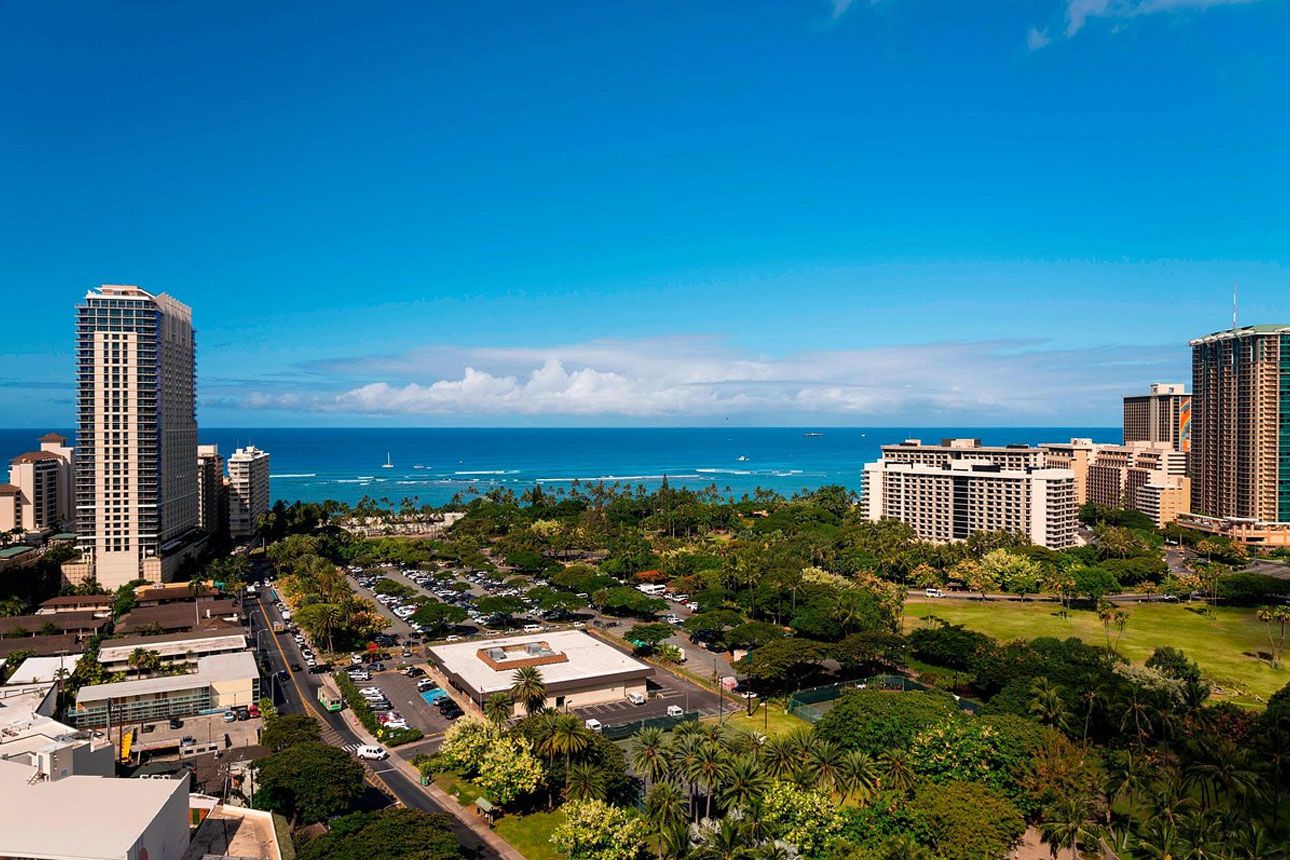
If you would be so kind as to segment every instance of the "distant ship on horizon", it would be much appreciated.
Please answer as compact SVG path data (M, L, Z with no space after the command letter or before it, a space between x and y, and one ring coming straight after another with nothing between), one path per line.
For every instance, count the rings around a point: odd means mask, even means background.
M805 437L822 437L824 434L821 432L806 432L802 434Z

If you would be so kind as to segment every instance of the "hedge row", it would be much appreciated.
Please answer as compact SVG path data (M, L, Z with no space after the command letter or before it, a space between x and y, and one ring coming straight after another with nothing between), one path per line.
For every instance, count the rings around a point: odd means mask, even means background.
M368 703L352 680L343 672L337 672L333 676L345 701L372 735L389 747L393 747L413 742L423 738L423 733L416 729L387 729L380 724Z

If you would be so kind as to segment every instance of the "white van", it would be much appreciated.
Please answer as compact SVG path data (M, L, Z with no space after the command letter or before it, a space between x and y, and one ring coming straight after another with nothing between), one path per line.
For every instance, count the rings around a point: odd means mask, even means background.
M683 709L677 705L669 705L666 710L667 717L681 717L684 713Z
M586 729L595 733L601 733L603 727L599 720L592 718L585 720L584 724Z
M933 587L929 587L925 589L925 596L929 598L940 598L944 597L944 593L941 589Z
M522 629L524 633L537 633L542 631L542 626L538 624L525 624Z
M368 760L383 760L388 758L388 753L384 748L379 745L363 745L358 747L355 754L358 758Z

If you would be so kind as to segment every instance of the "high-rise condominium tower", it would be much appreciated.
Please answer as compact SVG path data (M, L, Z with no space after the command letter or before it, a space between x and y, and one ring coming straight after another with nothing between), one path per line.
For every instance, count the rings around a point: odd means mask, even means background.
M1176 451L1187 452L1190 448L1191 396L1185 393L1183 384L1157 384L1152 385L1149 394L1124 397L1123 402L1123 440L1126 445L1133 442L1168 443Z
M167 581L193 545L198 520L197 431L195 408L195 342L190 308L167 295L153 295L135 286L106 285L88 293L77 311L78 409L77 464L77 524L83 560L64 567L69 580L93 576L104 587L112 588L135 579Z
M1190 341L1193 351L1192 442L1190 456L1193 513L1214 518L1248 520L1257 523L1290 523L1290 325L1255 325L1215 333Z
M268 512L269 503L270 457L268 453L252 446L236 450L228 460L229 482L229 532L234 539L244 539L253 536L260 519Z

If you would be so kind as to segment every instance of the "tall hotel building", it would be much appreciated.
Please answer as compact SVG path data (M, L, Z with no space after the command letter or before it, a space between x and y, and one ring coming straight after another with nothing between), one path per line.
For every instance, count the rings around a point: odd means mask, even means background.
M1186 525L1223 534L1251 544L1290 546L1290 325L1255 325L1219 332L1190 341L1193 352L1192 435L1189 468L1192 480L1192 514L1182 519Z
M864 506L869 520L896 519L908 523L923 541L946 542L964 540L976 531L1013 531L1026 535L1032 543L1057 550L1075 545L1077 508L1074 473L1069 469L1047 467L1045 450L1023 446L986 447L971 439L946 439L938 445L925 445L913 438L898 445L882 446L882 459L864 466Z
M1136 442L1167 444L1175 451L1186 452L1190 449L1191 419L1191 396L1185 393L1183 384L1159 384L1152 384L1149 394L1125 397L1123 401L1123 440L1126 445Z
M190 308L166 295L153 295L135 286L106 285L88 293L77 311L78 408L76 491L77 526L82 560L63 567L68 580L76 582L92 577L103 587L113 588L132 580L170 581L183 557L200 548L198 530L197 431L195 408L195 343Z
M270 457L268 453L252 446L237 449L228 461L229 483L229 529L231 537L237 540L253 537L260 518L268 512L269 501Z

